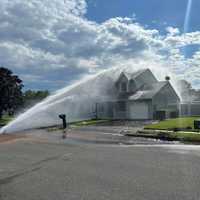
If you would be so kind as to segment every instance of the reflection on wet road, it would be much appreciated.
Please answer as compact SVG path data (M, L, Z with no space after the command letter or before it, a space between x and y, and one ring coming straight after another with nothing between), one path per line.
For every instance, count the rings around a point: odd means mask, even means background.
M92 144L123 145L146 145L171 144L175 144L175 142L164 141L153 139L142 138L138 137L137 138L125 136L120 132L123 130L123 127L107 127L103 126L101 127L91 126L89 127L84 127L72 129L68 130L67 138L64 140L61 139L62 134L61 130L57 131L49 132L45 130L37 130L32 132L31 135L35 138L39 137L52 142L56 142L69 143L77 144L81 143L86 144ZM136 131L139 129L137 128L136 128L131 131Z

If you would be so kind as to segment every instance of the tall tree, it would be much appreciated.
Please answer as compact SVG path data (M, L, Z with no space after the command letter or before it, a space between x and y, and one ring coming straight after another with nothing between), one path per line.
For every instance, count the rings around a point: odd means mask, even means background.
M23 86L22 81L19 77L13 74L12 71L6 68L2 67L0 67L0 118L5 110L7 112L10 114L13 114L16 109L22 104L23 100L22 90Z

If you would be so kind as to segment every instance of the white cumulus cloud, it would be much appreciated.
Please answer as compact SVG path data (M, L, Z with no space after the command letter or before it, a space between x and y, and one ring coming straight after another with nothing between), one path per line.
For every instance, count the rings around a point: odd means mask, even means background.
M186 58L181 48L191 45L200 45L200 32L195 32L183 34L175 27L166 27L167 33L164 35L160 34L158 30L149 29L136 22L136 19L124 18L119 17L110 19L102 23L98 23L90 21L85 17L87 10L87 4L85 0L31 0L27 1L21 0L1 0L0 5L0 64L10 68L23 77L27 86L34 85L36 89L38 86L38 75L40 82L40 87L43 83L43 87L54 89L61 87L68 82L80 78L82 75L94 73L101 70L115 66L125 66L131 63L138 63L142 66L146 67L151 66L156 68L163 67L175 73L179 73L180 79L190 73L190 80L196 84L198 68L200 61L199 50L190 58ZM37 77L29 81L27 77Z

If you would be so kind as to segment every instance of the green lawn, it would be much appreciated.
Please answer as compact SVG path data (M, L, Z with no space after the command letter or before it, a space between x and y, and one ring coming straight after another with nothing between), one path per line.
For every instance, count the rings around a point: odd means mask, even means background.
M4 126L9 123L9 122L13 120L13 117L7 116L3 116L0 120L0 126Z
M182 132L184 131L177 132L162 130L142 130L135 134L136 133L132 134L130 132L129 136L136 137L142 137L151 138L167 140L187 142L198 143L199 145L200 141L200 133L190 132Z
M194 129L194 120L199 119L200 119L200 117L184 117L186 118L181 118L171 119L159 122L160 123L148 125L144 128L147 129L151 129L164 130L168 130L176 128L187 129L185 128L192 127L190 128Z
M190 142L198 142L199 144L200 140L200 134L198 133L190 133L182 132L178 132L174 134L171 134L172 138L174 137L176 139L181 141Z

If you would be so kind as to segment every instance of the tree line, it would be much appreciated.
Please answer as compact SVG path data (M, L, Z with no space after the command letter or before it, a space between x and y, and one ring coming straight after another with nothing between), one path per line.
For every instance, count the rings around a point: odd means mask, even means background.
M24 88L23 82L21 79L10 70L4 67L0 67L0 119L4 113L8 114L9 115L13 115L17 112L21 110L25 109L39 102L45 98L49 95L49 91L48 90L42 91L38 91L28 90L24 92L23 91L23 86Z

